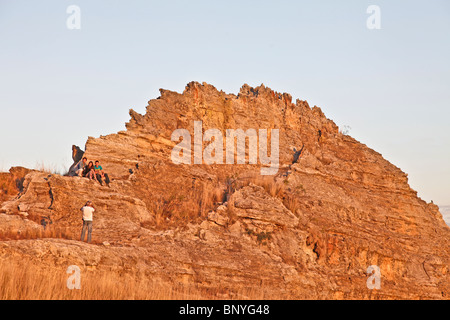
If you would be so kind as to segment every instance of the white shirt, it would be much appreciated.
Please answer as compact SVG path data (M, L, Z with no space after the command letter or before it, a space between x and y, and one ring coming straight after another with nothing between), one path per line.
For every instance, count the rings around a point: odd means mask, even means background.
M93 219L93 214L95 210L93 207L88 206L84 206L81 210L83 213L83 220L86 221L92 221Z

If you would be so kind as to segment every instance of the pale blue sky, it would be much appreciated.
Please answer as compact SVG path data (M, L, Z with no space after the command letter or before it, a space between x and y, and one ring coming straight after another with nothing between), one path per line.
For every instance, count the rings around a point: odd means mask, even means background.
M159 87L181 92L189 81L207 82L228 93L237 93L244 82L254 86L264 84L277 91L287 92L320 108L340 126L349 125L352 136L382 154L388 160L409 174L410 183L423 199L440 204L450 204L450 4L447 0L415 1L408 0L284 1L96 1L62 0L46 1L0 0L0 169L7 170L12 164L33 167L40 163L61 169L71 164L70 148L73 143L84 147L87 137L103 135L123 130L130 107L143 114L148 100L159 97ZM81 10L81 30L69 30L66 26L68 5L78 5ZM368 5L378 5L381 10L381 30L369 30L366 26Z

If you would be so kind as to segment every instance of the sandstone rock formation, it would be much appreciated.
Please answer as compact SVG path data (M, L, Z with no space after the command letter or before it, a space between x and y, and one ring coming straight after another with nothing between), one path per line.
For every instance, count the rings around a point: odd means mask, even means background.
M83 152L78 146L73 145L72 148L72 158L74 162L70 167L68 171L68 175L70 176L74 176L76 175L75 171L75 167L81 160L84 154L84 150Z
M99 160L112 178L111 188L83 178L62 176L35 171L24 173L19 195L0 204L1 230L38 228L42 216L51 217L52 227L64 231L67 237L38 239L0 240L0 262L9 259L25 259L54 268L75 264L85 268L157 278L170 284L178 283L231 293L247 287L270 298L345 299L450 299L450 229L445 223L437 206L425 202L409 187L407 175L376 152L349 136L340 133L337 125L326 117L318 106L311 108L305 100L293 102L289 94L275 92L263 85L253 88L245 84L237 95L227 94L208 84L191 82L182 94L161 89L161 97L149 101L145 116L130 110L131 118L124 131L87 140L84 155L90 160ZM171 160L172 149L179 142L171 140L172 131L182 128L194 133L194 121L202 121L203 129L219 129L225 134L225 129L279 129L280 168L275 176L260 176L260 164L174 164ZM79 209L89 199L97 206L94 224L94 245L78 241L81 217ZM367 267L377 265L381 272L381 288L372 290L367 287Z

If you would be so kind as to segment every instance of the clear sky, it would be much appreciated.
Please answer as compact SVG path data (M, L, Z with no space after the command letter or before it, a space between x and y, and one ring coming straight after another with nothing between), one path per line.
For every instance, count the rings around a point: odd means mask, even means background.
M341 127L351 126L350 135L380 153L388 160L409 174L410 184L422 199L444 205L450 205L450 2L446 0L413 1L409 0L370 0L274 1L252 0L202 1L100 1L64 0L44 1L0 0L0 169L6 170L13 165L32 167L43 165L61 170L71 165L71 145L76 144L83 148L88 136L96 137L123 130L130 107L143 114L148 100L159 97L159 87L181 92L189 81L207 82L228 93L237 93L244 82L254 87L263 83L276 91L285 92L319 107ZM81 11L79 30L68 29L66 23L70 15L65 11L69 5L77 5ZM372 15L366 11L371 4L380 7L380 29L368 29L365 22Z

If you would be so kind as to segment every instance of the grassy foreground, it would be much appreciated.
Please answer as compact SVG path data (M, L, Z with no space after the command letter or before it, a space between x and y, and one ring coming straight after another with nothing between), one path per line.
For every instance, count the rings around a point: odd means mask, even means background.
M81 271L80 282L80 289L68 289L67 282L71 274L66 273L66 267L61 266L60 270L53 268L49 268L25 261L20 262L0 260L0 300L186 300L245 299L269 299L263 293L244 288L231 293L227 290L211 289L202 289L182 284L175 285L151 279L137 279L128 274L121 275L116 272L109 272L93 270Z

